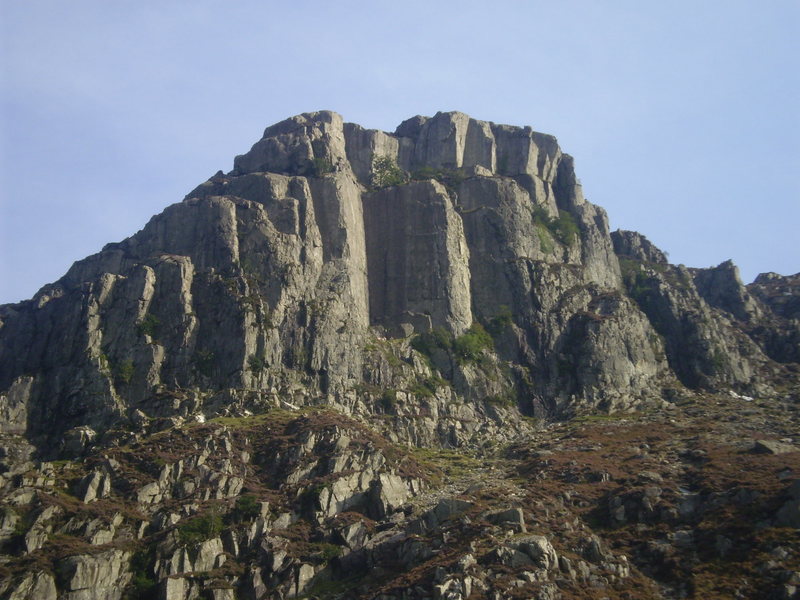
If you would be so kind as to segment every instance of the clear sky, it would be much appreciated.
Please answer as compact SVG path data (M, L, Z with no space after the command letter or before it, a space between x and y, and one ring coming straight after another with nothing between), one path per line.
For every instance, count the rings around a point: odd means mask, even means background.
M563 150L574 156L587 199L607 209L612 227L639 230L670 254L670 261L703 268L733 258L747 283L764 270L788 274L800 271L800 0L702 0L658 2L611 0L382 1L90 0L0 0L0 302L19 301L62 275L74 261L137 232L149 219L220 169L230 171L234 155L247 151L268 125L302 112L329 108L366 127L390 130L410 116L457 109L480 119L531 127L557 136Z

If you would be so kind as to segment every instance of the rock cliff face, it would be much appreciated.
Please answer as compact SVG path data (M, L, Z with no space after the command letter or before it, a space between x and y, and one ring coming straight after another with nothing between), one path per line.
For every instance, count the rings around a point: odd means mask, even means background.
M299 116L269 128L249 152L236 158L233 172L214 176L130 238L76 264L60 281L44 288L32 301L3 308L2 381L15 407L33 407L41 414L13 421L47 446L76 426L104 430L138 409L151 416L189 415L234 390L263 395L300 382L310 395L330 395L334 404L364 381L364 347L376 333L396 338L437 329L457 338L477 322L487 325L503 315L500 357L529 370L532 383L525 410L542 415L605 401L632 404L665 372L640 326L626 342L633 350L614 358L608 387L602 378L582 373L578 362L608 361L603 339L617 335L618 323L648 325L633 304L622 299L618 262L608 234L605 213L584 200L569 159L551 137L520 128L497 126L454 113L407 120L394 135L344 124L338 115L324 112ZM401 176L396 185L375 187L373 165L377 157L391 161ZM583 345L578 357L563 346L589 326L599 341ZM191 390L189 399L170 402L155 399L178 389Z
M430 566L447 553L429 540L453 538L452 520L462 519L461 542L472 519L524 533L530 514L476 491L437 496L441 504L425 507L418 502L443 484L440 468L407 448L454 449L487 457L514 443L523 473L531 459L518 444L534 444L544 422L602 413L675 410L676 404L707 393L789 399L796 387L800 346L799 278L765 274L745 288L731 262L708 270L675 266L639 233L609 230L605 211L585 200L572 163L552 136L450 113L408 119L392 134L346 123L334 112L302 114L272 126L226 175L220 171L130 237L74 264L67 274L23 303L0 307L0 422L6 578L0 589L9 598L214 597L278 598L305 595L316 585L333 585L330 597L361 597L338 589L351 573L420 571L406 595L392 595L380 580L361 582L362 597L417 598L517 597L491 583L492 571L529 573L509 585L553 599L561 594L557 580L592 581L600 594L609 585L658 591L595 538L574 541L584 558L558 550L541 534L486 545L482 556L466 550L450 568Z

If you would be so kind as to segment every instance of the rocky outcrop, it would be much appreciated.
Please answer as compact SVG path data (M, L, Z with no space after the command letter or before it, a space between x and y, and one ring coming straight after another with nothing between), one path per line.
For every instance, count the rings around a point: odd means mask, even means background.
M464 240L463 225L444 186L432 180L380 190L364 195L364 207L371 322L386 328L395 337L405 337L416 331L426 331L440 326L456 335L462 335L472 323L470 295L469 253Z
M5 429L51 451L82 452L87 442L74 437L84 428L102 432L139 413L148 418L187 417L197 411L225 409L234 395L262 405L278 402L283 390L304 389L303 396L350 406L352 391L364 385L371 329L398 339L441 328L455 339L477 322L492 332L494 352L529 379L523 395L516 394L524 411L544 416L597 409L626 410L647 398L656 398L674 375L689 387L731 385L748 392L763 388L771 367L749 335L772 360L796 360L796 330L786 315L778 325L742 285L733 265L689 272L668 265L665 254L633 232L609 233L605 212L585 200L570 157L562 153L553 137L520 128L478 121L458 112L409 119L393 133L366 130L325 111L297 116L269 128L249 152L237 157L230 174L218 173L129 238L75 264L61 280L44 288L30 301L1 308L0 403ZM749 323L748 335L730 334L730 322ZM470 386L455 386L460 396L468 388L491 388L472 377ZM376 160L393 177L375 180ZM451 380L455 371L449 367L441 374ZM635 302L620 298L623 289Z
M690 461L744 461L751 460L772 478L793 476L794 470L768 461L794 461L797 444L770 414L771 440L746 432L763 454L669 447L652 463L648 452L683 409L694 418L702 405L774 403L792 415L800 357L799 278L765 274L745 288L732 262L702 270L670 265L665 254L636 232L609 232L606 212L585 200L571 158L549 134L476 120L457 112L408 119L392 133L365 129L324 110L273 124L227 174L220 171L130 237L76 263L61 279L42 288L30 301L0 307L0 545L0 596L11 598L229 598L354 597L390 599L539 597L659 597L678 577L646 569L652 564L698 564L696 521L733 506L757 504L762 526L796 527L797 489L776 492L774 481L758 482L767 502L748 489L689 490L694 481L666 484L656 469L688 460L679 472L697 478ZM619 553L590 530L600 519L607 534L634 523L643 530L673 523L681 528L631 551L641 572ZM579 427L636 411L663 418L649 431L604 430L599 438ZM725 530L714 543L719 557L731 552L734 534ZM704 421L689 428L695 445L710 425ZM791 574L766 575L769 564L757 572L770 581L794 581ZM580 416L564 430L551 422ZM621 475L641 462L650 468Z
M738 268L730 261L725 261L716 267L708 269L698 269L694 271L694 282L698 292L709 305L727 312L737 320L746 322L761 317L761 312L757 304L744 286L739 275Z
M141 232L75 264L61 280L42 289L33 300L0 309L3 326L0 344L0 408L7 416L4 426L52 451L82 451L82 443L57 446L67 431L86 426L97 433L140 413L150 418L190 415L203 407L224 407L232 390L253 390L262 403L272 401L274 390L303 386L311 395L321 394L338 403L362 381L369 326L379 326L394 338L441 327L455 337L462 336L476 319L486 325L509 309L512 315L497 343L501 356L532 372L535 395L524 402L542 414L560 409L565 371L554 369L560 340L573 320L599 295L619 288L619 272L602 210L584 201L569 157L560 152L554 139L521 127L495 126L454 112L404 122L393 135L344 124L333 112L303 114L269 128L249 152L236 158L232 173L216 175L149 222ZM376 157L396 161L400 184L375 190L370 174ZM660 369L653 363L634 377L616 377L614 397L638 397L642 381ZM571 402L582 402L583 391L592 388L592 406L601 400L607 386L573 380L569 382ZM585 347L584 353L607 351Z
M653 327L664 340L669 365L682 383L691 388L718 389L723 386L729 386L753 393L766 391L770 380L776 373L775 367L741 324L759 317L762 311L742 285L736 267L729 263L724 263L715 269L691 271L682 265L675 266L662 262L652 262L647 258L660 258L650 243L639 234L631 232L615 232L613 236L620 258L627 291L647 316Z
M766 273L758 276L754 282L747 286L747 293L763 306L759 317L748 324L748 332L772 359L782 363L800 363L800 274L785 277L774 273Z
M749 292L769 307L772 312L780 317L791 320L797 320L800 316L800 273L789 276L782 276L775 273L763 273L757 277L755 281L747 287Z
M51 574L42 571L28 573L15 587L8 597L11 600L56 600L58 596L54 579Z
M123 591L129 579L127 568L130 554L117 550L112 550L101 554L87 555L78 555L67 557L59 563L59 576L64 582L64 591L61 597L67 600L116 600L122 597Z
M643 235L637 232L621 230L617 230L611 234L614 249L618 256L626 257L629 259L649 263L666 265L668 262L666 254L659 249Z

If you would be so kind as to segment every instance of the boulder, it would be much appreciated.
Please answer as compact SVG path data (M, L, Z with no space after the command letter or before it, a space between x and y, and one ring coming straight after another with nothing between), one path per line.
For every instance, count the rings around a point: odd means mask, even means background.
M43 571L26 573L22 580L15 586L8 597L8 600L56 600L58 596L55 581L52 575Z
M534 564L543 569L548 570L558 567L558 556L554 548L546 537L539 535L531 535L515 539L514 543L514 547L518 550L525 553L532 560Z
M797 452L799 449L792 444L775 440L762 439L754 441L753 450L754 453L770 454L777 455L792 452Z
M518 532L525 533L526 530L523 511L519 508L510 508L505 510L488 513L485 517L487 521L498 525L511 527Z
M130 552L115 549L92 555L78 555L65 558L59 561L58 568L60 579L64 580L63 600L119 600L130 578L128 567Z

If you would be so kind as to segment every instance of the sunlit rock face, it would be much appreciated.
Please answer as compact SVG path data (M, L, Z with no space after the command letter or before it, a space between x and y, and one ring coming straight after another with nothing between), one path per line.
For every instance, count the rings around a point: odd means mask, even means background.
M609 231L605 212L584 199L570 156L563 153L553 137L529 129L483 122L455 112L408 119L393 133L364 129L329 111L303 114L271 126L249 152L235 158L233 171L216 175L150 221L140 232L75 264L62 279L43 288L31 301L2 307L1 386L8 427L53 450L65 431L84 426L103 431L139 410L152 417L186 416L205 407L224 407L232 395L263 399L297 386L336 405L375 375L365 371L369 341L375 335L401 339L435 330L457 339L478 323L494 337L490 354L527 373L525 387L512 386L524 411L539 415L570 414L599 406L616 411L656 397L676 380L691 387L731 386L744 392L764 388L771 369L769 358L797 357L793 333L772 333L766 322L778 304L745 290L733 265L689 272L667 264L665 255L637 233ZM736 329L739 322L762 324L750 337ZM390 178L378 178L376 163L391 169Z
M15 599L169 598L416 598L597 597L686 597L681 579L702 561L744 555L734 540L745 538L707 515L748 506L747 524L794 528L797 523L798 487L754 478L753 489L723 489L729 473L762 472L785 481L800 471L789 423L798 388L800 279L769 273L745 288L730 261L706 270L670 265L665 254L637 232L610 232L605 212L585 199L572 162L552 136L451 112L408 119L392 133L362 128L326 111L298 115L270 127L228 174L219 171L130 237L76 263L64 276L24 302L0 307L0 538L4 554L0 596ZM753 589L791 598L797 577L785 550L761 548L773 565L748 569L762 577ZM629 549L614 530L635 523L648 542ZM713 529L715 548L694 551ZM598 522L613 545L591 532ZM692 471L705 460L715 465L705 473ZM690 529L704 519L701 537Z

